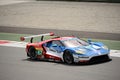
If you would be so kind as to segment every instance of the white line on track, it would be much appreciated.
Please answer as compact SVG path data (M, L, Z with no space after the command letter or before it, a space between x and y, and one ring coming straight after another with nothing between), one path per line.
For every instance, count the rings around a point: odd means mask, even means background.
M28 42L22 42L12 41L4 40L0 40L0 46L4 46L13 47L25 48L27 43ZM116 57L120 57L120 50L110 50L110 56Z

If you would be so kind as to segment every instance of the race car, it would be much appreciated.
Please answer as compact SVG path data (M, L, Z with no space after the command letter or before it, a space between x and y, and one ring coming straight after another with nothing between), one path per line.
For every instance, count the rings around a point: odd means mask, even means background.
M95 60L101 60L105 58L105 59L109 59L109 55L110 51L107 46L106 46L101 42L92 42L92 40L90 40L86 41L78 38L74 36L64 37L56 37L56 36L46 40L46 38L44 41L44 37L47 36L52 36L55 34L51 32L51 33L42 34L30 36L24 37L20 37L21 41L25 41L24 40L29 38L30 40L30 44L29 42L26 46L26 52L28 57L30 57L30 59L35 60L39 60L37 59L44 60L61 61L66 63L68 64L79 63L88 62L92 60L94 61ZM40 37L40 41L36 42L33 42L33 39L36 37Z

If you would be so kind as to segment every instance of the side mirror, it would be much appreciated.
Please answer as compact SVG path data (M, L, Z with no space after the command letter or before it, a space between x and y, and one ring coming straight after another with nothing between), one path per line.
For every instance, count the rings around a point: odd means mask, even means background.
M89 39L87 41L90 45L92 41L93 40Z

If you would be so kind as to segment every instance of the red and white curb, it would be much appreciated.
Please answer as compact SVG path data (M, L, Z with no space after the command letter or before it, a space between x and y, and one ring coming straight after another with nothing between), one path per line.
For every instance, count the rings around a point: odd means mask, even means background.
M4 46L13 47L25 48L27 43L28 42L22 42L12 41L4 40L0 40L0 46ZM111 50L110 52L110 56L116 57L120 57L120 50Z
M12 41L4 40L0 40L0 46L4 46L13 47L25 48L27 43L28 42L22 42Z

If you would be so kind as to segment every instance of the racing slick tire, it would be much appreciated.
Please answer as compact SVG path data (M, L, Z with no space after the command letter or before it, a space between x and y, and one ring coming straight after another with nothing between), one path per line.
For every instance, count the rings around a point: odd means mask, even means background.
M65 53L63 55L64 62L68 64L73 64L74 63L74 59L72 53L71 55L70 51L66 50L68 51L65 51Z
M37 59L37 55L36 51L34 47L30 47L27 55L29 55L30 59L34 60Z

